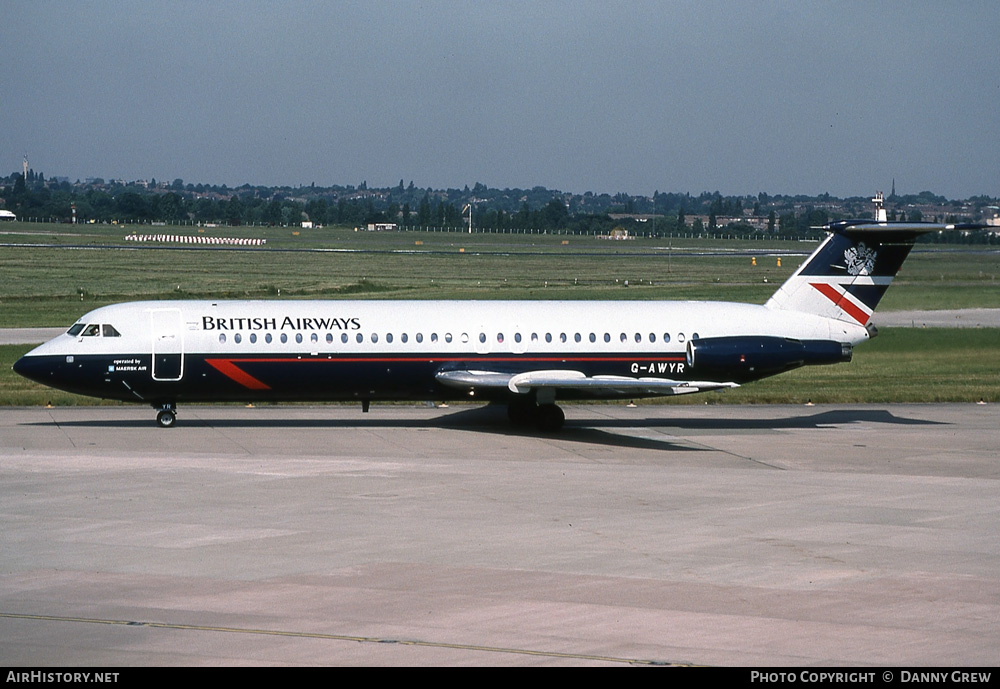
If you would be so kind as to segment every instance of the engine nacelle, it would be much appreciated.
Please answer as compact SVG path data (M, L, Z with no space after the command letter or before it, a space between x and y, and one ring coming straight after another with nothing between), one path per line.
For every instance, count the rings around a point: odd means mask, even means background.
M687 364L690 372L697 373L699 377L716 380L750 381L806 365L829 364L851 361L853 345L829 340L801 340L768 336L733 336L689 340L687 347Z

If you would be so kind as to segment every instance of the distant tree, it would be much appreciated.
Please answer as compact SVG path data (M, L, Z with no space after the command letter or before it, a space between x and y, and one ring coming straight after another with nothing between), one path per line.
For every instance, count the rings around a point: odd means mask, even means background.
M229 201L227 211L227 217L228 223L232 226L240 226L243 222L243 218L244 208L238 196L234 195Z
M568 211L564 203L558 199L552 199L544 208L542 212L542 223L546 228L553 229L562 227L568 215Z
M419 203L418 210L417 221L418 225L423 226L431 225L431 208L429 199L429 195L426 193Z

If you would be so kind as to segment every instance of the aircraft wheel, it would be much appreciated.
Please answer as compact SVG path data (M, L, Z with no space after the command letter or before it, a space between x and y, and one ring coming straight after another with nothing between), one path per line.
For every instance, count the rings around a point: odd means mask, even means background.
M171 410L161 410L157 413L156 420L158 425L163 428L172 428L176 423L176 414Z
M508 418L512 425L516 427L522 427L530 425L535 421L536 417L537 407L533 402L519 401L512 401L508 406Z
M547 404L543 405L539 405L536 414L536 422L539 429L546 432L555 432L561 429L565 420L565 415L561 408L554 404Z

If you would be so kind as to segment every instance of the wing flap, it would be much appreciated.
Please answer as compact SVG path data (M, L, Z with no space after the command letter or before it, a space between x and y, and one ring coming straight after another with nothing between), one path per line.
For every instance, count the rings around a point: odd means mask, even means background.
M677 395L739 386L733 382L695 381L682 381L651 377L635 377L604 375L589 377L578 371L556 371L527 372L513 376L508 385L509 390L518 393L526 393L535 388L548 388L582 390L587 390L596 395L620 394Z
M601 375L589 377L582 372L570 370L541 370L514 374L500 372L469 370L440 371L435 378L444 385L456 388L506 388L517 394L527 394L534 389L577 390L598 397L611 395L662 396L675 395L738 387L738 383L709 381L682 381L650 377L636 377Z

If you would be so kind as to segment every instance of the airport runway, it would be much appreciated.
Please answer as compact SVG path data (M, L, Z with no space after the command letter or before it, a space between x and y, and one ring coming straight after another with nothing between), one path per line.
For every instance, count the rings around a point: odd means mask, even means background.
M618 665L632 663L732 665L997 665L1000 661L1000 408L995 405L819 406L603 406L567 406L568 426L556 436L510 431L499 408L374 406L368 415L349 407L181 407L176 429L156 429L151 408L127 407L0 409L0 661L9 666L81 666L278 664L451 665Z

